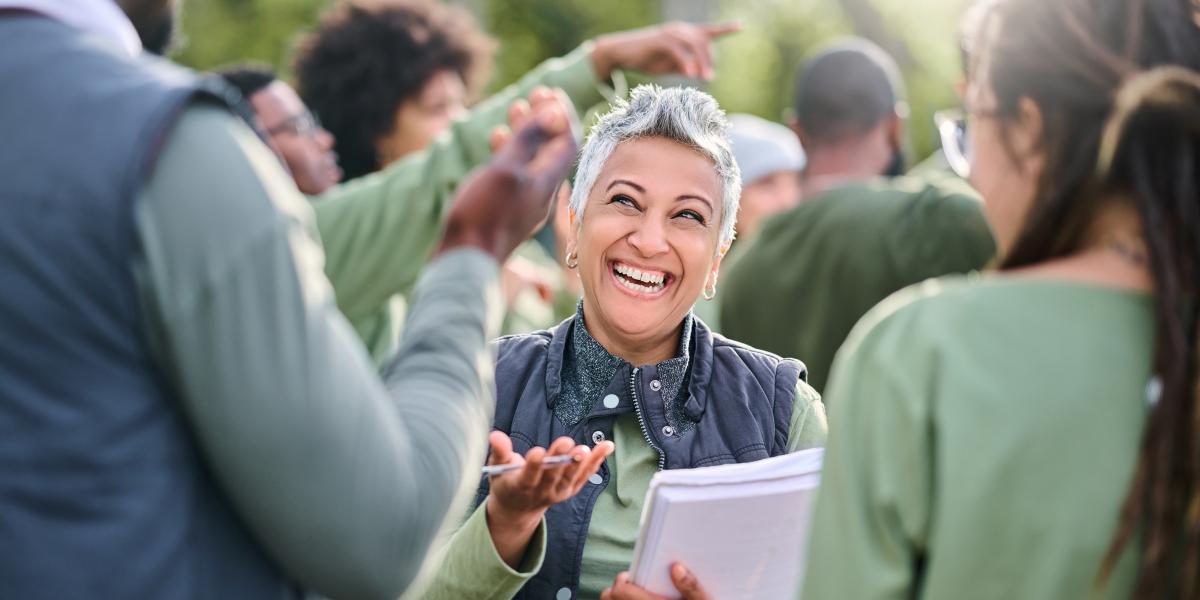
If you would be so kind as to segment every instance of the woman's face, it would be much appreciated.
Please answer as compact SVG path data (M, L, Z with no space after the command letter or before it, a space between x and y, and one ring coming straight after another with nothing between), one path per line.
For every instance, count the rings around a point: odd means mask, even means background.
M701 294L709 277L715 278L719 263L717 253L722 217L722 183L712 162L695 150L667 139L650 137L625 141L616 148L598 175L570 241L577 254L589 329L600 329L606 334L631 341L660 339L675 330Z
M426 82L418 94L400 104L396 109L395 124L392 133L380 139L377 144L382 167L410 154L423 150L440 134L448 128L456 117L465 112L466 87L462 78L453 70L444 70L436 73Z
M985 215L992 229L1001 256L1005 255L1017 239L1035 199L1044 163L1044 155L1040 147L1041 113L1029 98L1021 98L1018 104L1018 116L1000 120L996 115L996 98L989 82L991 63L988 49L984 49L975 70L977 74L968 84L965 99L969 122L970 182L983 198Z

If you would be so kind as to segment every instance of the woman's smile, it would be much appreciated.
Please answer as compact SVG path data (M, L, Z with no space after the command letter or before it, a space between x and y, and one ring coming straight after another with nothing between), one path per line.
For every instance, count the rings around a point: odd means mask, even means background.
M616 288L625 293L636 298L651 299L662 297L670 286L678 278L668 272L653 269L618 260L609 261L609 270L610 276Z

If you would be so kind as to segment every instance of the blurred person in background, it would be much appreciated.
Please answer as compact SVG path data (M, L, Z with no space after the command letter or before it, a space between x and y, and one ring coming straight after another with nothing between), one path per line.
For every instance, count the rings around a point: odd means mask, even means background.
M971 181L980 192L1000 250L998 272L982 278L947 277L905 290L864 317L838 356L829 390L833 427L814 519L803 598L1040 599L1082 598L1189 599L1200 596L1200 430L1198 322L1200 314L1200 13L1190 0L1076 1L1002 0L981 3L968 21L969 82L965 98Z
M802 180L804 198L814 198L826 190L848 183L883 176L902 175L905 169L904 126L908 110L904 100L904 84L899 68L884 50L866 39L847 38L828 45L803 64L796 78L791 125L806 152L807 162Z
M798 81L795 123L808 159L802 184L805 202L771 219L739 254L725 278L718 307L722 333L785 356L800 358L810 367L810 383L820 391L826 383L834 356L856 322L873 306L897 290L927 278L982 269L994 256L994 244L978 198L963 186L949 187L926 179L879 177L901 158L899 136L902 110L896 66L882 50L862 40L839 43L820 53L802 68Z
M339 162L349 180L375 171L407 155L425 148L459 116L489 78L494 44L465 9L430 0L341 1L323 16L317 28L300 39L295 64L299 94L334 133Z
M478 175L459 190L435 256L417 287L405 343L381 380L334 304L310 208L269 150L231 109L237 93L142 52L167 48L177 6L166 0L2 0L0 4L0 37L11 51L0 56L0 78L23 93L0 95L0 204L1 281L0 319L0 519L0 594L22 598L298 598L306 591L337 598L396 598L415 583L448 515L460 512L469 465L477 464L494 404L486 340L496 333L498 264L546 217L550 196L575 156L571 109L563 101L547 102Z
M322 194L342 180L342 173L333 150L334 138L319 122L290 85L278 79L274 71L267 65L243 64L220 69L216 73L238 90L250 106L257 120L256 124L265 137L267 143L281 159L301 192L310 196Z
M570 203L567 264L578 272L584 294L575 315L551 330L502 338L496 343L497 405L492 461L504 462L510 454L582 443L613 453L581 493L568 499L543 493L535 478L511 474L481 480L474 511L450 543L430 593L434 598L598 598L609 585L617 595L638 591L621 572L629 567L638 533L643 500L655 471L753 461L823 444L826 425L820 397L804 382L804 365L719 337L691 315L691 308L710 288L733 236L741 179L728 144L725 118L713 98L695 89L640 86L595 125L583 150Z
M722 261L726 275L735 268L737 256L748 240L753 238L764 220L801 202L800 174L805 164L805 156L796 135L785 126L748 114L729 115L731 147L742 174L743 181L737 225L738 238ZM715 296L695 305L694 312L713 331L721 331L719 320L719 306L722 287L717 286Z
M805 153L796 136L785 126L749 114L736 114L729 117L731 146L742 173L743 185L737 222L738 242L744 242L754 237L765 219L794 206L801 201L800 176L806 165Z

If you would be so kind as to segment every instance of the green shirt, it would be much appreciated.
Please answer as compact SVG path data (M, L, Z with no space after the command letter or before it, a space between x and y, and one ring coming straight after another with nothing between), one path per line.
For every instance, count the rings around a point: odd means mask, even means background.
M613 431L615 451L607 460L611 479L594 506L583 553L579 598L598 598L619 572L628 569L638 534L643 502L652 477L658 471L658 454L646 442L635 414L629 413L617 418ZM521 571L511 570L495 552L483 514L487 505L481 504L451 541L434 581L424 597L429 599L498 600L510 598L540 569L545 550L545 521L527 552ZM788 444L788 452L824 445L827 427L824 409L818 393L801 381L797 386L794 409L791 417Z
M832 427L809 547L804 599L1050 600L1086 598L1112 536L1135 465L1144 426L1154 333L1150 295L1073 283L999 276L975 281L959 277L934 280L904 291L877 307L857 327L838 356L829 388ZM1133 552L1127 552L1101 598L1128 598L1134 576Z
M508 106L538 85L562 88L580 113L614 93L600 84L590 59L591 46L589 42L565 57L548 60L511 86L476 106L465 118L458 120L426 150L394 163L383 170L342 184L316 198L313 208L326 256L325 269L336 293L338 305L354 327L377 363L386 360L395 349L399 328L397 315L405 304L398 295L408 295L442 232L443 221L458 183L490 157L489 135L493 127L506 123Z
M305 588L332 597L395 597L412 585L451 516L465 511L495 407L487 342L497 331L500 314L496 261L482 252L466 249L445 254L430 264L415 290L404 340L383 381L334 302L314 231L312 210L270 151L234 115L206 104L187 108L172 129L135 205L139 255L131 266L140 287L148 345L193 434L196 448L231 506L268 557L287 575Z
M829 191L767 221L737 257L723 265L720 286L720 324L723 335L781 355L802 360L809 368L809 381L819 391L825 385L834 355L855 323L875 304L903 287L931 277L980 269L992 258L995 246L978 199L910 178L847 185Z

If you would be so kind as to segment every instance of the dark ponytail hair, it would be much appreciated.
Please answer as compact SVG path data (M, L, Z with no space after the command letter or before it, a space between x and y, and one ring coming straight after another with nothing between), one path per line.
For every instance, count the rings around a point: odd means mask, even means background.
M984 5L969 51L976 60L981 48L991 58L989 72L971 75L986 77L996 96L1000 125L1017 118L1019 100L1029 97L1042 112L1043 130L1040 147L1047 161L1033 203L1015 243L1000 263L1001 270L1023 267L1080 251L1105 198L1126 198L1140 214L1154 288L1155 353L1153 362L1157 392L1147 420L1136 468L1111 545L1096 579L1102 586L1132 539L1140 546L1135 599L1194 598L1200 593L1200 423L1200 302L1200 47L1200 7L1195 0L1000 0Z
M1134 535L1141 535L1143 553L1135 598L1162 598L1170 589L1179 598L1196 598L1200 561L1200 417L1198 389L1199 332L1197 293L1200 288L1200 74L1178 67L1159 67L1130 79L1118 93L1114 113L1103 133L1097 176L1098 185L1132 199L1142 220L1150 267L1155 283L1155 358L1157 400L1149 416L1133 482L1122 510L1119 526L1101 570L1102 580L1111 572L1124 547Z

